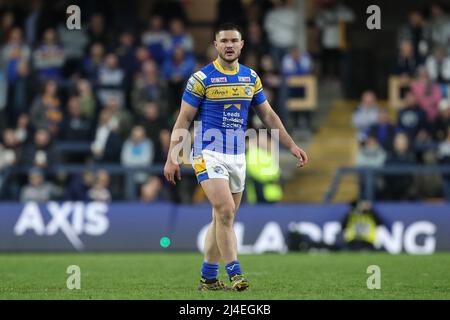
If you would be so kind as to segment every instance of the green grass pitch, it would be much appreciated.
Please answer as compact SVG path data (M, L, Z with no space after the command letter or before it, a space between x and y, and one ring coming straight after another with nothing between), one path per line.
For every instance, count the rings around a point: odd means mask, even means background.
M196 288L199 280L202 257L201 253L182 253L169 251L161 253L37 253L0 254L0 299L205 299L209 300L222 299L292 299L296 300L307 299L450 299L450 253L438 253L430 256L392 255L384 253L326 253L308 254L294 253L286 254L240 255L241 266L251 282L251 289L246 292L198 292ZM78 265L81 270L81 290L68 290L65 282L69 276L66 272L68 265ZM369 265L378 265L381 270L381 289L368 290L366 283L369 276L366 272ZM222 263L220 269L220 277L226 281Z

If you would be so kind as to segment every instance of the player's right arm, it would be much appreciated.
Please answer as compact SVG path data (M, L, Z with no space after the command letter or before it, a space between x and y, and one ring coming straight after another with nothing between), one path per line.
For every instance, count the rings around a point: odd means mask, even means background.
M198 109L190 104L183 100L181 104L180 112L174 126L171 137L169 149L166 162L164 169L164 175L167 180L172 184L176 185L175 178L181 180L180 166L178 162L178 154L173 150L180 150L177 145L186 141L190 126L197 113Z
M180 112L172 132L168 155L164 170L164 175L169 182L175 185L175 176L179 181L181 178L180 167L178 163L178 152L176 151L182 148L177 148L178 144L183 143L186 139L189 132L188 130L196 114L205 94L205 88L203 80L206 77L203 72L199 71L190 77L190 78L187 82L185 90L182 99Z

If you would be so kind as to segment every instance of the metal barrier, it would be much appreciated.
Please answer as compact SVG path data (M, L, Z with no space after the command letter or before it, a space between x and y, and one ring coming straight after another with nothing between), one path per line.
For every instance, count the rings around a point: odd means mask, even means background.
M375 193L374 182L377 175L394 175L417 174L438 174L442 175L446 174L450 174L450 166L440 165L391 165L379 168L363 167L344 167L338 168L334 176L329 189L324 196L323 202L327 203L331 202L336 192L341 179L345 175L356 174L363 178L365 195L363 195L365 199L373 201L375 198Z
M134 178L134 174L138 172L144 172L148 174L161 176L163 175L164 165L160 164L153 165L149 167L125 167L119 164L93 164L91 165L57 165L45 170L51 174L59 174L63 173L70 174L80 174L86 171L91 171L106 170L109 174L122 175L124 178L124 182L125 198L128 200L136 200L137 196L135 188ZM0 191L2 190L4 183L11 175L18 174L27 174L32 167L28 166L21 166L19 167L11 167L0 171ZM194 171L188 167L181 166L181 174L190 176L194 175Z

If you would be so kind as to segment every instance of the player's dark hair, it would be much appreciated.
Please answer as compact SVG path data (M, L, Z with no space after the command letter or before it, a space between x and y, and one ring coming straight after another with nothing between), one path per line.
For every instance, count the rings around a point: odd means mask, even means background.
M214 37L216 37L219 32L224 31L234 30L239 32L241 36L241 38L243 37L243 33L241 29L238 25L235 24L230 22L225 22L227 23L223 23L216 27L214 31Z

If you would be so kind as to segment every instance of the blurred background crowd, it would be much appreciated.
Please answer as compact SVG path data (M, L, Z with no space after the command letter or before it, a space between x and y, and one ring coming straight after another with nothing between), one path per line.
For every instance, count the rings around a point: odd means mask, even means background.
M132 171L136 199L146 202L159 200L189 203L202 200L193 175L185 175L181 184L173 188L162 179L162 166L166 159L171 129L175 121L186 81L190 75L217 57L212 43L214 26L230 20L243 27L245 44L240 62L253 68L261 76L266 96L294 136L298 129L306 129L310 140L320 127L309 118L304 119L286 109L286 100L290 93L285 81L292 76L315 75L323 87L336 88L348 100L361 95L361 101L351 116L359 145L355 164L376 167L392 164L450 164L450 104L448 87L450 83L450 21L448 8L442 2L430 2L410 9L404 25L397 21L395 46L390 49L382 68L399 77L402 85L402 107L395 110L378 102L377 97L386 95L374 82L358 81L360 63L350 55L351 28L364 29L366 24L354 25L361 19L358 8L352 8L349 1L243 1L237 0L215 1L216 15L211 23L191 20L188 7L200 1L96 1L0 1L0 201L92 200L131 200L124 190L124 172L116 168L155 168L155 172ZM441 182L417 180L410 175L377 179L377 197L389 199L418 199L420 194L435 194L440 192ZM71 3L81 7L82 30L68 30L66 9ZM450 200L450 174L442 178L444 195ZM194 36L193 29L206 30L206 37ZM256 182L257 201L267 200L260 193ZM308 9L308 14L299 11L299 4ZM280 174L274 173L274 179L279 184ZM361 77L372 77L369 69ZM281 195L272 201L281 200Z
M427 165L440 164L445 166L450 164L450 101L449 97L450 81L450 18L448 8L443 3L431 2L422 10L414 7L407 12L407 23L400 26L397 35L397 55L393 61L391 73L398 78L401 102L397 109L380 107L375 91L369 90L363 92L359 105L353 114L352 121L357 131L360 144L356 164L362 166L379 167L393 165ZM422 196L436 194L441 184L444 197L450 201L450 175L444 173L441 183L434 177L415 179L412 174L386 177L375 182L377 198L392 200L415 200Z

